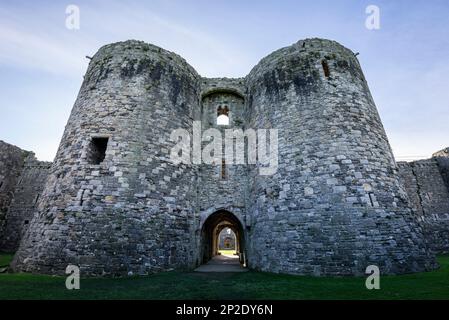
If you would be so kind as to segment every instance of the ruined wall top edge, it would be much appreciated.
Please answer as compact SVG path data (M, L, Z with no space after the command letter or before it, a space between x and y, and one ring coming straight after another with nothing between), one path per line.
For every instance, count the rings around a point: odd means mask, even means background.
M246 93L245 78L204 78L204 76L201 80L201 94L202 98L214 93L220 93L222 92L235 94L244 98Z
M279 63L289 57L299 55L297 54L320 51L337 54L355 59L355 55L353 51L345 47L336 41L332 40L317 38L307 38L309 39L300 40L289 46L284 47L273 52L260 60L258 64L254 67L246 77L246 80L250 80L255 77L255 75L264 71L264 70L276 68Z
M313 51L318 50L339 53L343 55L354 56L354 52L335 41L318 38L311 38L298 41L292 45L276 50L260 60L258 64L254 67L246 77L230 78L223 77L213 78L201 77L195 69L183 58L177 54L152 44L137 40L130 40L113 43L102 46L94 56L90 62L89 69L98 64L104 63L105 60L115 59L119 59L124 56L135 57L150 57L153 59L158 59L167 63L183 68L204 83L210 84L213 83L227 83L233 85L241 83L260 68L269 68L270 64L275 64L278 60L290 55L305 51Z
M128 40L126 41L113 43L101 47L93 57L89 65L87 72L87 74L91 74L94 70L103 67L116 68L123 68L126 62L141 61L147 59L153 61L157 60L162 64L169 65L175 69L189 74L194 79L198 81L200 77L196 71L191 65L187 63L185 59L175 53L169 51L151 44L136 40Z
M433 157L449 157L449 147L446 148L441 150L440 150L436 152L431 156Z
M437 163L434 157L429 159L422 159L410 161L401 161L397 162L397 165L400 167L413 166L432 166L436 164Z

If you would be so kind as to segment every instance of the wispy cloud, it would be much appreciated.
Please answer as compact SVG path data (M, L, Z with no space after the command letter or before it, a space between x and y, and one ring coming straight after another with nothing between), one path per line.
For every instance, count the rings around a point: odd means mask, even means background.
M37 7L35 12L22 12L19 16L16 12L0 9L0 40L3 48L0 52L1 64L5 65L36 69L57 74L64 74L70 76L78 76L85 70L86 62L84 58L85 54L93 54L102 45L112 42L126 40L132 38L153 43L180 54L202 74L206 76L242 76L248 68L245 53L234 43L226 43L221 36L191 26L187 26L154 12L140 3L126 3L114 1L80 4L81 20L81 30L73 31L64 28L65 14L64 7ZM40 16L40 22L35 19Z
M94 21L102 21L95 24L95 28L104 35L111 35L104 40L110 42L133 38L149 42L179 54L195 67L199 73L205 76L243 76L248 67L246 52L239 48L237 42L227 42L224 35L212 33L206 29L195 27L192 20L189 25L184 24L148 8L139 3L112 2L107 3L108 14L102 14L102 8L85 6L81 8L83 14L87 15L88 21L87 28L94 29L90 24Z
M86 63L83 60L83 47L76 43L67 41L69 37L64 29L64 12L61 12L61 23L55 26L54 21L56 17L52 16L46 17L46 14L39 15L40 12L22 12L20 15L16 12L4 8L0 10L0 41L2 45L0 52L0 65L11 67L14 66L21 68L29 68L60 75L75 76L79 76L85 68ZM42 18L36 21L37 16Z
M57 74L78 75L85 65L80 58L80 52L75 52L59 42L49 39L42 35L34 34L14 28L10 26L0 25L0 41L2 44L2 49L0 52L0 63L8 66L15 65L20 67L37 69L48 72Z

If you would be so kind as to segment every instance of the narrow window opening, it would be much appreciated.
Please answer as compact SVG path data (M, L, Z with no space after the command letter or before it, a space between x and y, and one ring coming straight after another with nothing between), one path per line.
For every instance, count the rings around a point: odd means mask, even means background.
M35 198L34 200L34 204L37 204L38 200L39 200L40 194L38 193Z
M322 60L322 66L324 73L325 77L329 77L330 75L330 71L329 66L326 60Z
M83 206L84 201L83 196L84 198L85 189L83 189L80 196L79 206Z
M217 125L229 125L229 110L228 106L219 106L217 110Z
M369 197L370 201L372 207L374 207L374 194L373 193L369 193Z
M222 159L221 172L221 176L222 180L225 180L226 178L226 163L224 159Z
M104 161L106 155L106 151L109 138L100 137L96 137L91 140L88 156L89 162L91 164L97 165L100 164Z

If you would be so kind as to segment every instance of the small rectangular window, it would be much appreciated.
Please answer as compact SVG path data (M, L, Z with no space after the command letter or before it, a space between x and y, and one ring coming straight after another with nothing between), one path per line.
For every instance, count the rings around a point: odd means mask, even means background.
M88 154L88 159L90 164L98 165L104 161L106 154L107 147L109 138L105 137L94 137L91 141Z

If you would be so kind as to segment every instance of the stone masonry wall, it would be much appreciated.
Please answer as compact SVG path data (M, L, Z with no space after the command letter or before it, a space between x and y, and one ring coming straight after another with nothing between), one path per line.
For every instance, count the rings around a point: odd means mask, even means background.
M445 253L449 252L449 192L444 182L438 163L436 159L431 159L427 160L421 160L408 163L404 162L399 163L400 175L408 194L410 201L423 228L428 245L432 250L438 253Z
M240 130L244 131L247 121L247 115L246 104L244 98L245 88L243 84L245 79L234 79L220 78L210 79L202 78L201 87L201 109L195 119L200 120L202 133L212 128L219 130L222 140L222 156L218 159L214 165L203 164L198 167L198 209L200 217L200 227L202 227L207 218L216 211L221 210L226 210L233 213L239 220L244 225L247 218L246 201L248 193L248 169L246 165L242 164L233 164L225 159L225 134L226 129ZM229 125L217 125L217 111L219 107L227 107L229 110ZM201 146L204 148L211 142L204 141ZM236 150L236 146L234 142L233 149L234 155ZM203 255L200 251L198 256L200 260ZM201 243L197 242L196 246L201 248ZM196 240L201 242L201 237Z
M111 275L142 274L174 269L192 269L201 259L202 227L215 211L223 210L234 214L226 217L238 226L244 239L242 245L249 267L264 271L316 275L362 275L369 264L378 265L383 275L430 270L436 267L435 257L427 249L422 230L411 210L387 138L358 61L352 52L332 40L308 39L277 51L263 59L244 79L203 79L179 56L155 46L137 41L126 41L105 46L93 57L71 114L35 214L12 264L14 271L62 274L68 264L80 265L83 275ZM170 160L170 152L175 143L170 136L173 130L182 128L193 134L193 121L200 121L204 130L214 127L223 132L225 127L216 125L217 105L226 104L230 107L230 128L279 129L279 167L273 176L260 176L260 163L244 167L227 165L225 179L221 179L220 158L215 165L175 164Z
M223 153L221 158L217 160L215 165L209 165L205 164L199 166L198 188L200 196L199 200L200 212L211 210L215 211L219 209L239 208L244 210L245 206L247 180L247 170L245 165L233 165L225 163L223 170L224 148L222 148ZM246 109L244 100L242 96L231 92L209 91L208 87L204 83L219 82L220 84L212 88L228 87L232 87L232 80L210 81L203 79L203 87L202 92L208 92L207 96L202 98L201 113L198 120L201 120L201 129L202 133L211 128L219 130L224 143L226 129L243 129L246 122ZM220 106L229 108L229 126L217 125L217 110ZM203 148L210 143L205 140L202 144Z
M412 165L406 162L398 162L399 173L400 177L408 196L410 205L414 212L419 222L423 222L423 212L421 196L419 191L419 187L417 182L417 178L414 172Z
M24 160L29 153L15 146L6 143L0 140L0 241L5 233L6 217L7 212L14 195L14 190L23 169ZM2 250L0 246L0 251Z
M6 222L3 235L0 239L0 251L10 252L14 252L18 249L21 239L25 233L34 214L41 194L45 184L51 164L50 162L43 162L36 160L34 154L30 153L25 161L22 173L14 190L14 197L10 205L6 218Z
M437 161L439 168L440 171L447 188L449 191L449 148L445 148L445 149L439 151L435 153L434 153L432 157Z
M435 260L427 251L422 232L408 205L406 193L399 181L397 168L387 138L357 59L351 51L332 41L313 39L302 41L277 51L262 60L251 72L247 78L249 108L251 116L250 126L261 128L279 128L279 167L276 175L263 177L252 171L253 183L249 200L253 220L251 229L250 266L263 271L319 275L328 274L338 275L363 274L367 265L378 265L383 274L430 270L435 267Z
M191 187L195 182L194 168L190 164L175 165L170 160L170 151L174 144L170 137L172 130L184 127L192 132L193 108L199 108L199 76L184 60L177 55L152 45L137 41L127 41L105 46L93 57L71 114L39 205L38 213L31 222L29 229L12 263L14 270L62 274L68 264L80 265L82 274L113 275L142 274L172 269L193 268L196 263L195 248L190 244L195 242L194 229L199 222L194 213L195 189ZM105 160L100 163L92 163L90 158L94 138L108 138Z

